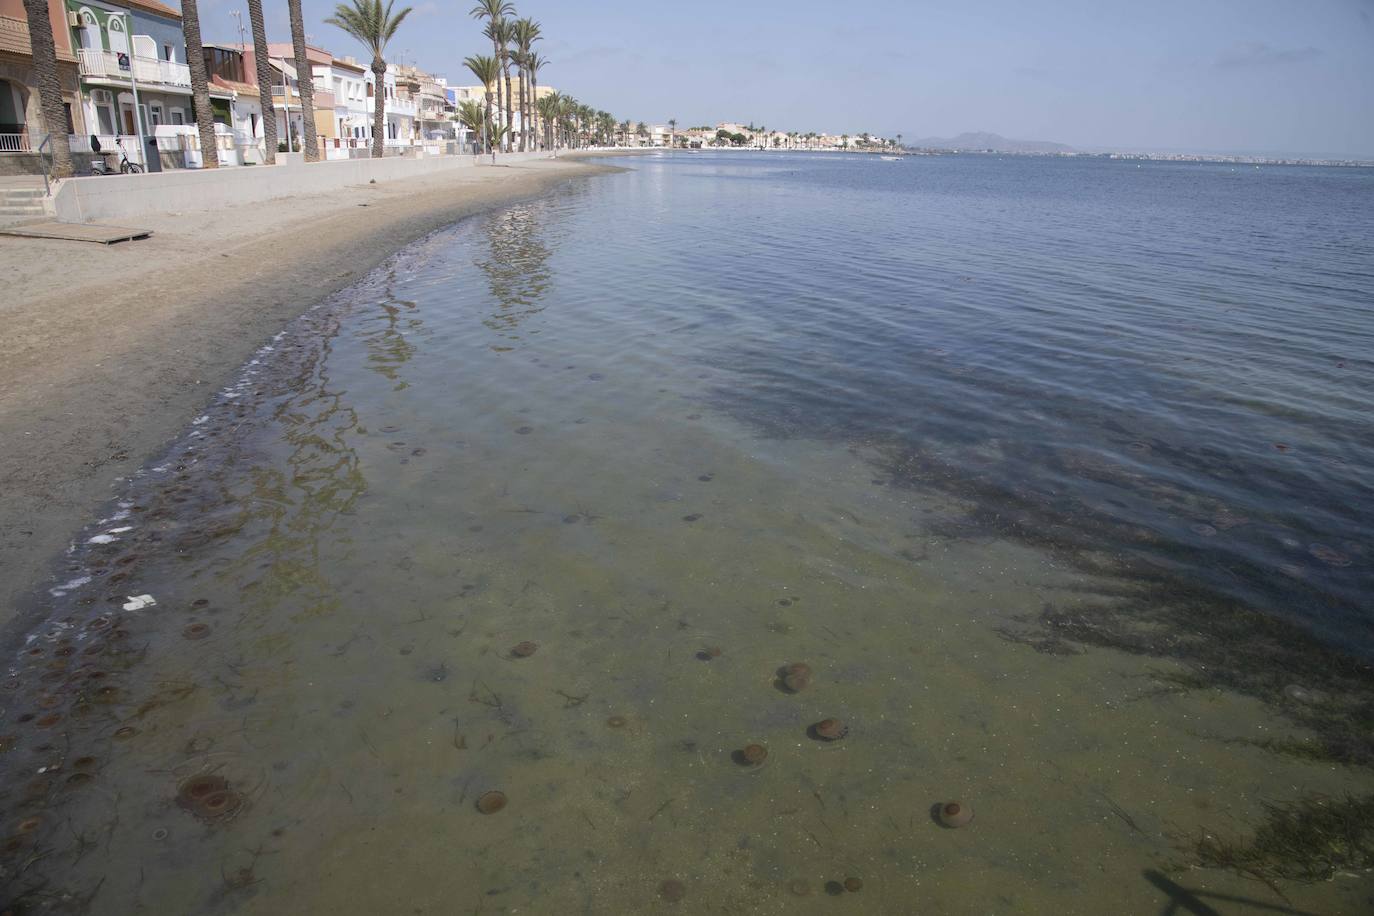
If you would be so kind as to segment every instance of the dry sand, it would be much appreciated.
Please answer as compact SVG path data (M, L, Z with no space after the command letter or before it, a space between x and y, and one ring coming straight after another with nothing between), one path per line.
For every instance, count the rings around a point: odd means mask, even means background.
M475 169L219 210L161 215L128 222L154 231L153 238L105 247L88 243L0 238L0 328L0 546L0 626L15 616L24 600L52 574L69 540L114 493L113 487L176 436L261 344L312 305L355 280L405 245L460 218L538 194L560 181L616 170L558 159Z

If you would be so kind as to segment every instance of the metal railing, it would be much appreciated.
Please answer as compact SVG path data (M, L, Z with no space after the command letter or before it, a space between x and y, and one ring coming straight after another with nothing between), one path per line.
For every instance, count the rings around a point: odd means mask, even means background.
M187 87L191 86L189 69L187 65L154 58L94 49L78 49L78 62L80 74L87 78L130 79L131 73L141 82Z
M27 131L18 133L0 133L0 152L27 152L32 151Z

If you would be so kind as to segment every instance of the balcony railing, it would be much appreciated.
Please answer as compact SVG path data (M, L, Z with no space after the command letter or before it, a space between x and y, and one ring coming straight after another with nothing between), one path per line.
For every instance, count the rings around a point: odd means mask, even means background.
M168 85L186 88L191 86L188 65L147 57L130 55L101 50L79 49L78 54L79 71L82 77L129 80L132 74L142 83Z
M27 132L19 133L0 133L0 152L27 152L32 150Z

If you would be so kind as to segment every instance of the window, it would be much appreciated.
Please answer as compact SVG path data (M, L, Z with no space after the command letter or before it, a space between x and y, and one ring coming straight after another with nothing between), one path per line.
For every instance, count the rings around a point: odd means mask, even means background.
M99 25L93 13L88 10L83 10L80 15L81 26L78 32L78 44L82 49L93 50L102 50Z
M65 103L63 104L68 135L74 135L75 131L72 106L70 103Z
M180 126L184 124L184 114L183 109L174 107L169 110L171 124Z
M159 103L152 103L149 108L151 123L154 128L164 123L164 119L163 106Z
M163 48L164 54L164 59L169 62L175 62L175 50L173 44L164 44Z
M92 102L95 108L98 133L106 135L111 135L117 133L112 94L107 90L92 90L91 95Z

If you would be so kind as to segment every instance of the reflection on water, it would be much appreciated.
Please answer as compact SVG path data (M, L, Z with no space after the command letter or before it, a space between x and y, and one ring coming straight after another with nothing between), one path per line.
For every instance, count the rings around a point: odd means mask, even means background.
M547 264L550 253L541 240L539 207L530 205L518 205L483 218L483 230L490 248L490 255L476 262L487 278L491 299L497 310L484 321L486 326L513 339L518 339L514 332L523 320L544 310L541 300L549 286L551 274Z
M0 735L3 901L17 913L688 912L1364 912L1370 908L1371 676L1361 657L1319 638L1368 624L1349 597L1368 570L1348 535L1330 545L1350 566L1264 540L1295 529L1291 500L1305 499L1335 520L1358 467L1328 479L1288 466L1268 505L1235 444L1254 417L1212 418L1211 445L1198 446L1180 397L1220 383L1177 363L1161 378L1141 364L1174 358L1128 310L1104 308L1131 265L1098 263L1095 292L1080 289L1081 256L1108 259L1123 240L1056 259L1010 229L1018 219L1052 236L1109 220L1054 185L988 159L899 163L877 177L868 158L724 156L661 159L433 235L308 316L278 341L83 535L56 588L11 655ZM1222 268L1176 268L1213 295L1251 286L1236 253L1217 242ZM1300 422L1342 455L1338 396ZM1268 579L1267 551L1305 553L1305 578ZM1117 351L1085 331L1086 316L1140 339ZM1011 275L1028 310L997 306ZM1274 401L1294 397L1291 377L1271 372ZM1083 188L1111 180L1088 167L1070 178ZM1198 194L1232 178L1197 169ZM1177 295L1161 280L1143 309Z

